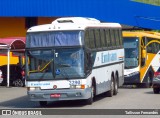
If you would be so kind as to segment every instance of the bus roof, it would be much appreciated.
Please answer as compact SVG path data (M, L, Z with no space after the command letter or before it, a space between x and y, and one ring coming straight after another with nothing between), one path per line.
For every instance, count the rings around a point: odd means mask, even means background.
M65 18L59 18L54 21L50 24L41 25L32 27L30 29L29 28L27 32L34 32L49 31L67 30L84 30L88 27L106 27L121 28L121 25L118 23L102 23L98 20L93 18L89 18L77 17L67 17Z
M123 31L123 37L147 37L160 39L160 33L148 31L131 31L133 32L129 31Z

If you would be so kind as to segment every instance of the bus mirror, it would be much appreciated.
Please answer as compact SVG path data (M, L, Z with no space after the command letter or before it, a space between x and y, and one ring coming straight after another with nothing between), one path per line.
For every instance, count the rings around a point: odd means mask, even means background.
M142 58L146 58L147 54L146 50L144 48L142 51Z

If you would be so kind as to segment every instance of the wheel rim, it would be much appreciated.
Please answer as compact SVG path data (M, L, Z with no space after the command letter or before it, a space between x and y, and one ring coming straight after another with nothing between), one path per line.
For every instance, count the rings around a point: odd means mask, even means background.
M115 82L115 90L117 93L118 87L117 82Z
M19 79L15 81L14 84L16 87L22 87L23 85L22 81Z
M94 87L92 85L91 92L91 96L93 99L94 93Z

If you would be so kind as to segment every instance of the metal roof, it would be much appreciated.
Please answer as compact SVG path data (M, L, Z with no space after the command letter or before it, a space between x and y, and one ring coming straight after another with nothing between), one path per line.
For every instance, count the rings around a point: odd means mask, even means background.
M58 18L50 24L35 26L34 26L30 28L29 28L27 32L34 32L47 31L51 31L66 30L84 30L88 27L103 27L107 28L105 27L121 28L121 25L118 23L102 23L100 22L96 19L89 18L79 17L64 17L62 18Z
M136 2L132 0L0 0L0 16L3 17L64 17L68 16L81 17L90 17L98 19L102 21L109 22L117 22L121 24L125 24L135 26L147 28L158 29L160 29L160 14L157 13L160 11L160 7L152 5Z

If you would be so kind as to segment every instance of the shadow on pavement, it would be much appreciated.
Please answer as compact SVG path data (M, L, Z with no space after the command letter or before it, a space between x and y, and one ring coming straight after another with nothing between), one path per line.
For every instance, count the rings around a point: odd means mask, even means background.
M26 96L24 96L10 100L2 102L0 102L0 108L42 108L39 104L39 102L37 102L29 101L27 94ZM47 106L44 108L70 108L74 107L73 108L86 106L87 105L84 100L74 100L70 101L60 101L52 102L48 102ZM101 94L103 95L99 95L94 98L94 102L97 102L102 99L107 98L103 96L105 95Z
M24 96L17 98L2 102L0 102L0 108L32 108L37 106L39 105L35 103L37 102L32 102L28 101L28 97L27 96Z

